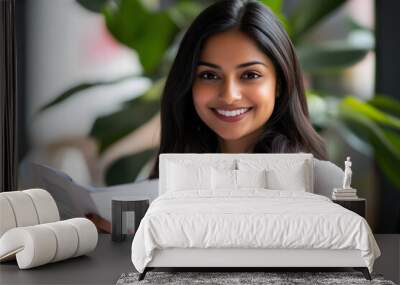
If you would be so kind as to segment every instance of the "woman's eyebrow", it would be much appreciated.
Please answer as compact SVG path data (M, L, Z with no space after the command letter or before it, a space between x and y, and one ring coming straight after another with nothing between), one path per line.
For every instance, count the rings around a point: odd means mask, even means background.
M242 68L247 67L253 65L260 64L266 67L268 66L264 63L259 61L251 61L249 62L243 63L236 66L236 68ZM221 70L223 69L219 66L215 64L203 61L199 61L198 66L201 65L207 66L210 67Z

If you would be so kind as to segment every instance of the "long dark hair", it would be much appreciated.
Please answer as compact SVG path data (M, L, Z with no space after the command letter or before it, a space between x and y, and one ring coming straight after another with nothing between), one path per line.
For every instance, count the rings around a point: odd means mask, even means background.
M325 143L312 126L310 122L300 66L292 44L286 32L272 12L266 6L254 1L227 0L217 2L206 9L195 19L183 37L175 59L173 63L166 82L161 102L161 131L160 144L155 163L149 177L151 179L158 177L159 153L211 153L216 152L218 145L217 135L200 119L195 110L192 99L192 86L195 76L195 72L202 48L207 39L212 35L233 29L237 29L250 37L255 42L259 49L271 59L275 67L277 75L277 90L278 94L272 115L264 126L264 131L254 148L254 153L285 153L310 152L318 159L326 159Z

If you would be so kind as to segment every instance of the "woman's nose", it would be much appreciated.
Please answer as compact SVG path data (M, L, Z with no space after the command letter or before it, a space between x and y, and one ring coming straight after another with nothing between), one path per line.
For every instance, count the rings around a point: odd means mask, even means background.
M223 101L227 104L232 104L234 101L239 100L240 100L242 96L241 97L240 89L236 82L233 80L226 79L228 80L224 80L220 96Z

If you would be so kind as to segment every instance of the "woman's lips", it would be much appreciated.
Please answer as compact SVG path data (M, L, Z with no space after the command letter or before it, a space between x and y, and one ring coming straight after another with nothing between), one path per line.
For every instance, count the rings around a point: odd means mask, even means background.
M215 115L217 117L223 121L228 122L236 122L242 120L251 110L252 112L253 107L250 107L247 111L239 115L233 116L226 116L221 114L217 112L215 108L210 109L212 110L212 111Z

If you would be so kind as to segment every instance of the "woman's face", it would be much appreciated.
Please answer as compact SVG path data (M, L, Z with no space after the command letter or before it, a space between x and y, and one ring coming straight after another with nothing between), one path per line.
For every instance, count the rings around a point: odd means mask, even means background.
M267 122L273 112L276 93L276 76L274 67L271 60L262 52L250 38L240 31L232 30L215 35L209 38L204 46L196 72L196 77L192 89L194 107L197 113L204 123L216 133L222 143L247 140L255 143L262 130L262 126Z

